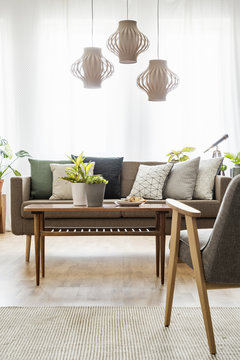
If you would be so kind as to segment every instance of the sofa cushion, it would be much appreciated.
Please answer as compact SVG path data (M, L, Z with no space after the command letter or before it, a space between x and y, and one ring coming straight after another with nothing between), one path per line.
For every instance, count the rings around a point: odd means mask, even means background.
M182 230L180 233L179 255L179 259L186 263L187 264L192 268L192 261L190 252L190 248L187 230ZM210 229L198 229L198 235L199 239L200 251L202 252L207 245L210 239L212 232L212 228Z
M219 210L220 204L221 203L217 200L183 200L185 201L181 201L181 202L194 208L200 211L201 211L201 218L216 218L217 215ZM121 215L124 217L132 218L141 217L150 217L154 216L152 214L147 212L143 212L139 213L134 211L130 213L127 213L123 211L122 210ZM156 203L161 204L165 203L165 200L149 200L145 203ZM171 217L171 212L168 213L167 217Z
M52 178L53 180L52 173L50 167L50 163L62 164L66 164L69 163L69 160L58 160L60 161L52 160L38 160L29 158L28 160L30 164L31 168L31 198L34 199L45 199L49 198L52 194Z
M86 163L90 161L95 162L94 173L95 174L101 174L107 181L108 179L108 183L106 186L105 195L105 199L113 199L120 198L121 196L121 187L120 183L121 179L120 180L121 171L122 167L123 157L94 157L89 156L85 157L85 159ZM72 154L72 158L76 158L76 156Z
M45 218L48 219L55 219L53 218L62 219L74 219L97 218L120 218L121 214L121 211L117 212L108 212L94 211L88 212L90 211L82 212L72 212L68 211L64 212L65 211L58 212L53 211L49 212L45 212ZM47 204L72 204L72 200L48 200L44 199L46 200L33 200L25 201L22 203L21 210L21 216L26 219L32 219L33 217L34 216L30 212L24 211L24 207L28 205ZM111 203L112 201L113 200L109 201L105 201ZM81 224L78 225L81 226Z
M174 164L169 176L167 182L164 193L164 198L170 198L178 200L191 200L193 195L194 190L198 173L200 158L201 157L197 157L197 158L183 162L178 163Z
M223 159L222 157L220 158L214 158L200 161L199 170L193 195L193 199L209 200L213 199L214 188L215 178L218 173L222 163Z
M139 167L135 182L134 183L131 192L129 196L134 196L134 195L142 197L146 199L163 199L163 191L166 180L170 172L173 165L172 163L166 163L168 164L150 166L141 164Z

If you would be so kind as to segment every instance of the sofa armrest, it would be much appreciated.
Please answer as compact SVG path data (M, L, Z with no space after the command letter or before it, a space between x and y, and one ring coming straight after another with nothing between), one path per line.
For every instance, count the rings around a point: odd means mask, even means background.
M22 235L23 233L23 219L21 216L21 206L23 201L26 201L30 199L30 190L31 178L29 177L13 177L10 179L11 199L11 220L12 232L16 235Z
M215 181L215 196L216 200L220 201L220 204L222 200L226 190L229 184L232 179L233 178L229 177L217 175Z

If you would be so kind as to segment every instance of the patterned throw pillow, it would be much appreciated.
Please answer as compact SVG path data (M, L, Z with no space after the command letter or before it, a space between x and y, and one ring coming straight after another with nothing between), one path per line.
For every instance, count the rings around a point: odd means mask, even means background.
M214 186L215 178L218 173L222 163L223 159L223 157L218 157L220 158L214 158L206 160L201 160L200 162L198 174L194 191L193 196L194 199L207 200L212 200L213 198Z
M142 197L146 199L155 199L159 200L163 198L163 191L166 180L172 168L173 164L171 163L166 163L168 164L151 166L145 165L140 165L138 171L133 187L129 196L133 196L133 195Z

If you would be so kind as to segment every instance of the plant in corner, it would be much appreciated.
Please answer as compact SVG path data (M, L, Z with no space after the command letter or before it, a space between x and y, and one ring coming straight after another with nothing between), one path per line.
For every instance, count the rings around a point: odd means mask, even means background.
M85 158L83 157L83 153L82 153L75 159L74 159L68 156L68 158L72 161L74 165L71 167L67 167L65 171L66 172L66 176L60 178L66 181L68 181L72 183L72 187L73 203L75 205L87 205L86 190L86 183L88 175L90 170L94 164L93 162L84 163Z
M0 137L0 193L1 193L4 180L3 178L12 172L15 176L21 176L21 173L17 170L13 168L13 165L15 161L19 158L28 157L30 157L30 154L24 150L21 150L15 153L15 159L12 150L7 140Z
M224 155L224 157L230 159L234 166L231 170L230 168L231 177L232 175L233 177L240 174L240 152L239 152L236 154L231 153L227 152L225 152Z
M104 195L105 191L106 183L107 185L108 181L102 177L103 176L98 174L98 175L87 176L87 182L86 180L87 187L86 192L87 190L87 198L88 206L91 207L101 207L103 204Z
M195 150L195 148L193 147L185 147L181 150L177 150L179 151L173 150L169 153L165 155L169 157L168 160L168 162L181 162L185 161L189 159L189 156L183 153L191 152Z

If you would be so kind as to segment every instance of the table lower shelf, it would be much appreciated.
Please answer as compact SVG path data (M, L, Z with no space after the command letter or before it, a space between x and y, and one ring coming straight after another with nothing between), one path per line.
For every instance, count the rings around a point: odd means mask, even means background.
M161 234L157 231L155 227L134 228L124 227L113 228L99 227L93 227L89 228L85 227L45 227L43 231L41 231L41 236L94 236L92 235L101 236L106 236L110 235L119 236L156 236Z

